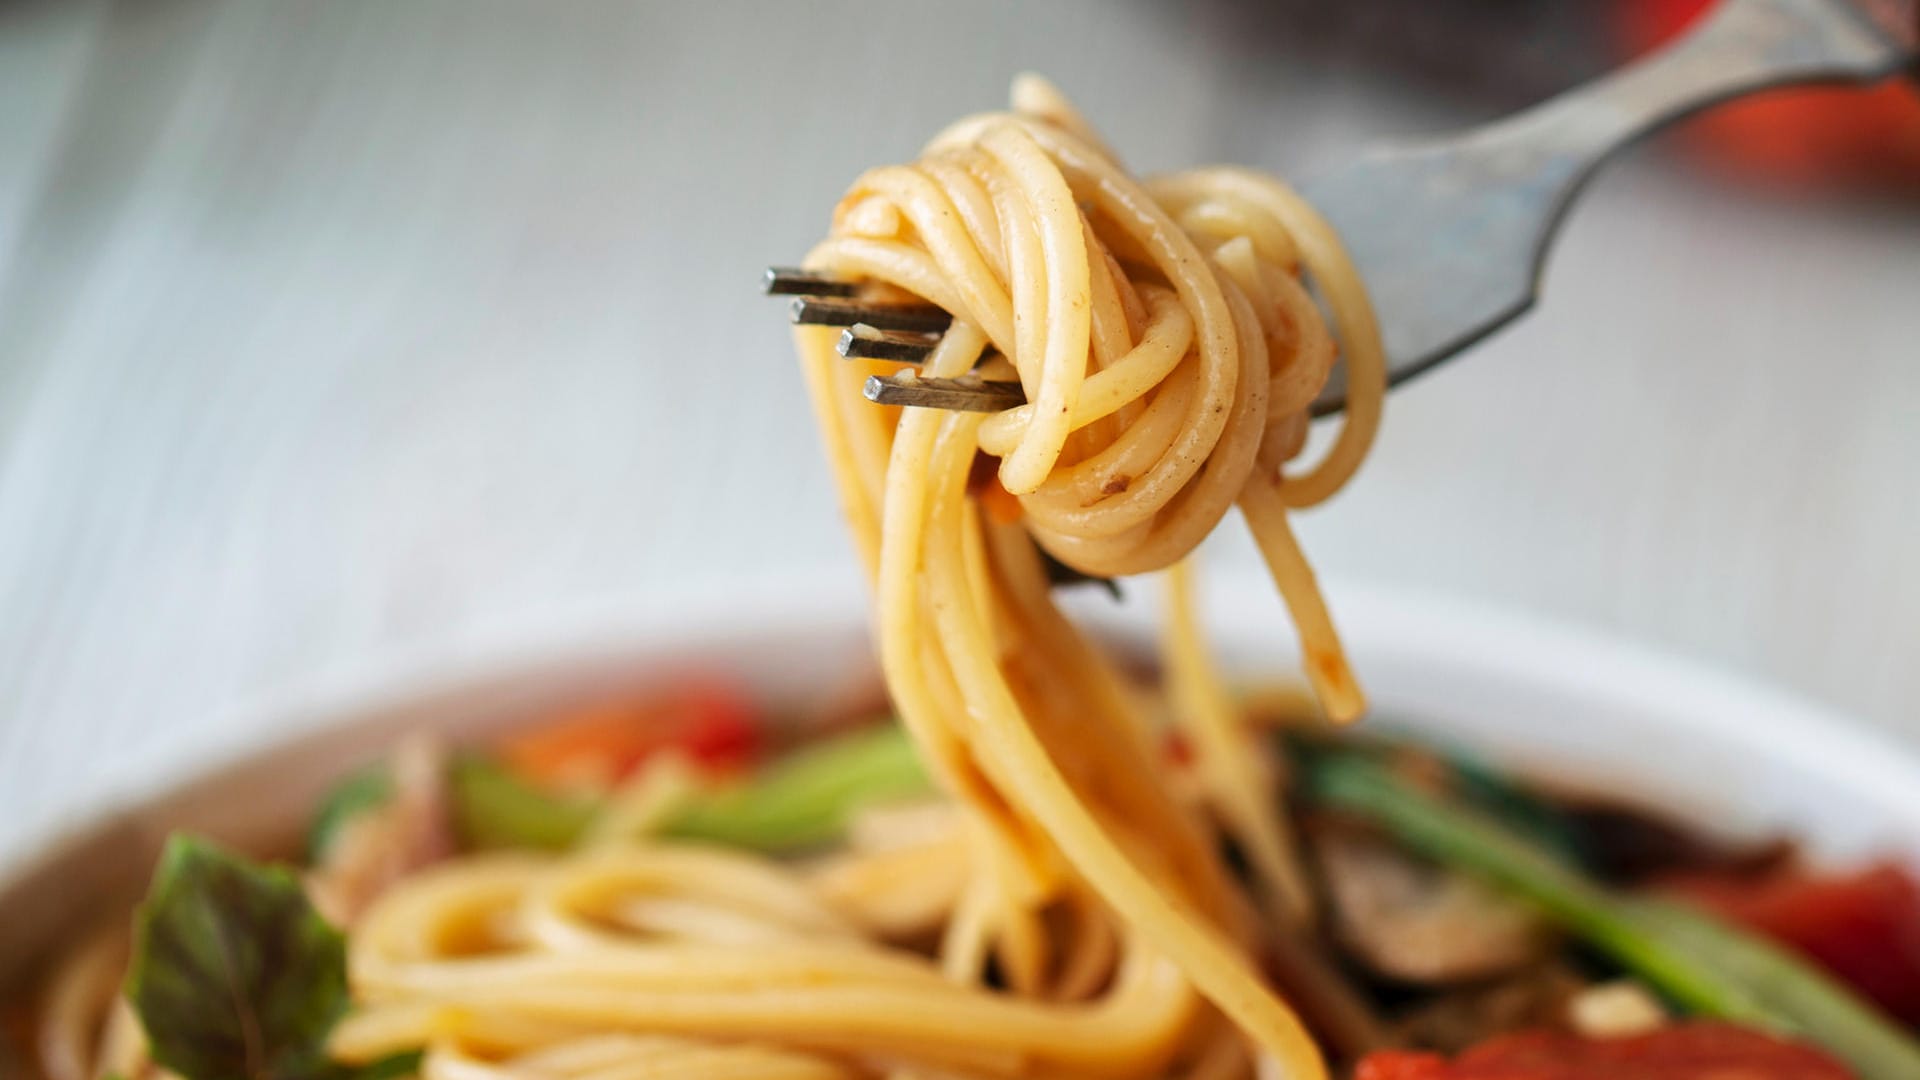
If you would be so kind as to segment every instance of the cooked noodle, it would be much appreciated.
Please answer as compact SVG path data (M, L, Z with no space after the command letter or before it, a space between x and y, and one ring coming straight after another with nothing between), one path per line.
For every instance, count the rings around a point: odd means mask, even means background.
M1174 566L1239 502L1301 632L1307 675L1333 717L1354 717L1364 705L1285 513L1323 500L1352 474L1372 437L1383 385L1383 358L1364 292L1327 226L1279 181L1246 171L1211 168L1138 183L1120 169L1055 90L1031 78L1015 85L1015 112L965 119L935 140L919 163L869 171L840 203L832 236L811 254L809 267L877 281L945 307L955 320L924 367L930 377L964 376L989 349L983 374L1018 379L1030 404L992 416L874 409L856 391L883 364L848 365L833 353L830 331L796 331L849 516L878 581L878 638L890 691L930 762L991 840L984 862L995 869L1000 928L1019 926L1068 881L1085 881L1145 945L1167 957L1288 1076L1318 1075L1324 1067L1297 1018L1257 974L1249 922L1191 811L1169 798L1140 720L1114 672L1054 609L1032 541L1071 566L1092 574L1134 574ZM1326 456L1299 476L1281 472L1305 442L1307 410L1333 365L1337 341L1349 367L1349 419ZM998 457L997 483L1020 501L1018 522L994 520L966 490L976 454ZM1277 900L1303 918L1304 896L1282 867L1284 838L1271 831L1250 836ZM1303 269L1326 299L1338 332L1329 331L1302 278ZM1241 791L1226 802L1232 814L1262 793ZM1018 953L1018 940L1003 931L995 946ZM1265 782L1251 771L1233 783Z
M872 297L929 300L954 316L924 372L1017 379L1030 403L993 416L877 407L860 398L860 382L895 365L841 360L828 329L799 328L798 343L845 509L878 593L875 635L892 699L948 802L868 817L842 848L803 865L681 844L598 842L571 856L466 856L404 877L352 926L351 971L359 1007L334 1034L333 1051L352 1062L425 1046L424 1074L436 1080L635 1080L657 1077L1325 1077L1322 1051L1273 981L1315 999L1315 1026L1346 1051L1375 1038L1304 941L1315 916L1275 801L1282 778L1247 735L1197 637L1183 560L1237 503L1299 628L1307 675L1328 715L1349 719L1364 705L1286 514L1326 499L1353 473L1372 438L1384 383L1381 352L1365 294L1327 225L1279 181L1250 171L1207 169L1136 181L1051 86L1029 77L1015 84L1013 112L964 119L934 140L919 162L869 171L843 199L809 267L861 280ZM1090 575L1174 570L1167 657L1170 697L1194 756L1191 792L1168 784L1160 738L1131 684L1054 608L1040 549ZM1339 354L1348 368L1347 420L1316 464L1283 473L1307 441L1307 411ZM663 774L621 810L620 829L651 819L679 779ZM1209 816L1249 855L1255 888L1243 891L1221 860ZM975 465L982 454L998 463L983 491Z

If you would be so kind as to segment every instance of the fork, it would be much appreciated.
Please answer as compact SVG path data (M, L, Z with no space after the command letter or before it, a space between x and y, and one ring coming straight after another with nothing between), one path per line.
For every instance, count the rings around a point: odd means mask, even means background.
M1920 76L1920 0L1725 0L1698 27L1679 40L1625 67L1500 120L1439 140L1383 146L1302 184L1302 192L1339 233L1372 297L1387 350L1389 385L1398 385L1450 358L1518 318L1535 304L1547 253L1572 201L1600 165L1617 151L1671 122L1721 102L1775 87L1821 82L1869 83L1907 72ZM930 353L950 318L934 307L862 301L858 284L777 266L766 271L767 293L796 295L791 314L796 323L845 327L837 347L841 355L915 363ZM904 368L897 376L868 378L863 394L878 403L996 412L1025 401L1020 385L968 375L958 379L919 378ZM1311 409L1316 418L1344 408L1345 374L1338 366Z

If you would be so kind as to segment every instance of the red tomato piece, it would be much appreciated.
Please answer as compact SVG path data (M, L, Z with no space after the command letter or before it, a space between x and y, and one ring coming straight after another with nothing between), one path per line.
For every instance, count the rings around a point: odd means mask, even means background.
M630 775L656 753L669 748L685 752L695 763L714 771L736 771L754 763L762 747L762 729L756 707L740 688L720 679L690 678L639 698L593 704L503 740L498 748L502 761L521 776L538 784L606 789Z
M1817 1050L1733 1026L1714 1023L1689 1023L1630 1038L1593 1040L1555 1032L1528 1032L1499 1037L1466 1051L1450 1061L1437 1054L1395 1051L1372 1054L1360 1064L1354 1080L1852 1080L1849 1070Z
M1898 866L1882 864L1849 874L1817 877L1791 873L1760 881L1707 877L1684 878L1667 883L1668 889L1802 952L1898 1018L1920 1025L1920 882Z
M1788 185L1801 187L1835 183L1888 185L1909 190L1920 188L1920 94L1909 81L1896 80L1874 88L1825 87L1777 91L1716 109L1686 124L1684 137L1687 148L1712 163ZM1628 0L1612 8L1623 48L1636 54L1672 38L1700 17L1716 0Z

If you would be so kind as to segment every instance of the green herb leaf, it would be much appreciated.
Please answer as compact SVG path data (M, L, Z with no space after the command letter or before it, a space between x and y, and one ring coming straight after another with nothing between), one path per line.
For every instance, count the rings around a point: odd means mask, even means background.
M190 1080L378 1080L401 1075L418 1064L415 1056L387 1060L359 1071L336 1064L326 1057L326 1037L349 1006L344 936L313 911L295 871L286 867L256 865L195 836L174 836L163 854L148 896L136 913L134 948L126 992L147 1033L154 1062Z

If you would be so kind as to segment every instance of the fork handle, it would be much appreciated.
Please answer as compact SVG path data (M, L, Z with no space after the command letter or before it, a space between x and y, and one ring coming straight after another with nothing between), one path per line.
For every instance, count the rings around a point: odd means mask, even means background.
M1607 158L1642 135L1719 101L1765 87L1819 81L1873 81L1912 65L1920 48L1920 0L1727 0L1684 38L1599 80L1463 135L1378 150L1306 185L1306 194L1342 233L1380 313L1393 385L1431 368L1526 312L1538 296L1544 262L1560 221L1587 179ZM1344 369L1338 367L1314 406L1316 416L1341 409L1345 399Z
M1920 42L1920 0L1725 0L1695 29L1672 44L1585 87L1547 101L1482 130L1484 138L1549 150L1568 180L1577 180L1609 154L1639 137L1704 108L1759 89L1810 82L1873 82L1916 67L1916 42Z

